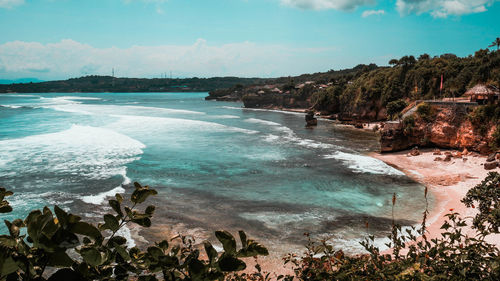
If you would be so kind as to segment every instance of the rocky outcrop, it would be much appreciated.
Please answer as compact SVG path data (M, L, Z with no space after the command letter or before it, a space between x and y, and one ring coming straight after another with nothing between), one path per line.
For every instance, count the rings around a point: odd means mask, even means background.
M318 121L316 117L315 119L314 112L315 111L308 111L305 117L306 125L306 127L312 127L317 126Z
M381 152L389 152L405 150L415 146L447 148L480 152L484 155L492 151L488 144L491 140L491 136L495 128L490 128L485 134L481 134L477 128L473 125L467 116L467 108L458 106L433 106L433 115L424 119L416 113L404 121L387 123L381 132Z
M497 168L498 166L498 162L494 161L496 162L488 162L484 164L484 169L487 170L492 170Z

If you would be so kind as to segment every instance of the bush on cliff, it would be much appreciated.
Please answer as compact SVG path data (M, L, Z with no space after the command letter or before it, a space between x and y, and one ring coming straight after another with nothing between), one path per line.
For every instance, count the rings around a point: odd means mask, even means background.
M388 103L387 106L387 113L389 117L393 119L396 117L398 117L400 112L408 106L408 103L404 100L400 100L402 99L394 101Z
M417 108L417 112L420 118L422 118L424 121L429 122L433 121L435 113L435 111L430 104L426 103L421 103Z
M417 100L461 96L468 89L479 83L491 84L500 86L500 52L492 52L486 49L477 51L474 55L462 58L452 54L445 54L433 57L426 54L421 55L417 59L411 56L405 56L399 59L392 59L392 67L378 67L374 65L361 65L349 70L333 71L305 75L292 79L296 81L316 80L317 84L331 82L334 86L325 90L319 87L312 89L310 84L305 90L297 90L289 84L290 78L276 78L277 83L282 82L284 92L290 90L293 97L310 103L304 107L314 107L315 109L352 117L371 119L378 119L382 117L385 109L390 110L389 104L401 100ZM288 107L286 99L282 104L270 104L264 101L267 94L256 98L263 101L257 101L253 104L261 104ZM440 91L441 75L444 79L443 90Z

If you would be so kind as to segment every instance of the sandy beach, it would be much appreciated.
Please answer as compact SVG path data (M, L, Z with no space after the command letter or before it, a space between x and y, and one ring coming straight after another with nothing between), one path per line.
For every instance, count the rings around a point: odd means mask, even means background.
M461 158L453 157L450 162L434 161L436 157L445 158L444 152L448 151L455 155L458 151L442 150L443 155L434 155L433 149L422 149L419 156L410 156L408 151L385 154L374 153L371 156L399 169L415 180L427 186L434 197L435 203L430 212L428 219L428 238L432 238L441 237L442 230L440 229L445 220L444 215L451 212L457 212L463 217L471 217L475 215L476 209L467 208L460 200L465 197L468 190L481 182L487 175L489 171L485 170L482 164L486 162L486 156L482 156L476 153L469 153ZM500 235L488 237L489 242L500 246ZM474 232L469 226L466 230L466 234L473 236ZM471 220L468 220L469 225Z

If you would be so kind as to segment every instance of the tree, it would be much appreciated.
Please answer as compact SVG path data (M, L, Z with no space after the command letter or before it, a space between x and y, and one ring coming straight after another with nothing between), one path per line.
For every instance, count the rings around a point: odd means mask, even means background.
M497 47L497 51L499 50L500 46L500 38L497 37L492 43L492 44L488 46L490 47L495 47L495 46Z
M391 59L389 62L390 66L391 65L397 66L399 64L399 60L395 59Z
M393 118L398 114L408 105L406 101L399 99L401 100L392 101L387 104L387 113L389 116L389 117Z

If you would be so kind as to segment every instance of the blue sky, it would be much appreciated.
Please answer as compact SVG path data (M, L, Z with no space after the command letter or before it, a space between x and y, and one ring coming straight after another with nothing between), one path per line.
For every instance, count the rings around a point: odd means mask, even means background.
M390 59L408 55L454 53L463 57L488 46L500 33L497 27L500 14L500 1L492 0L103 0L0 0L0 79L12 79L24 77L34 77L50 80L93 74L106 75L114 67L118 76L158 77L171 71L175 77L248 76L282 76L352 67L360 63L374 63L385 65Z

